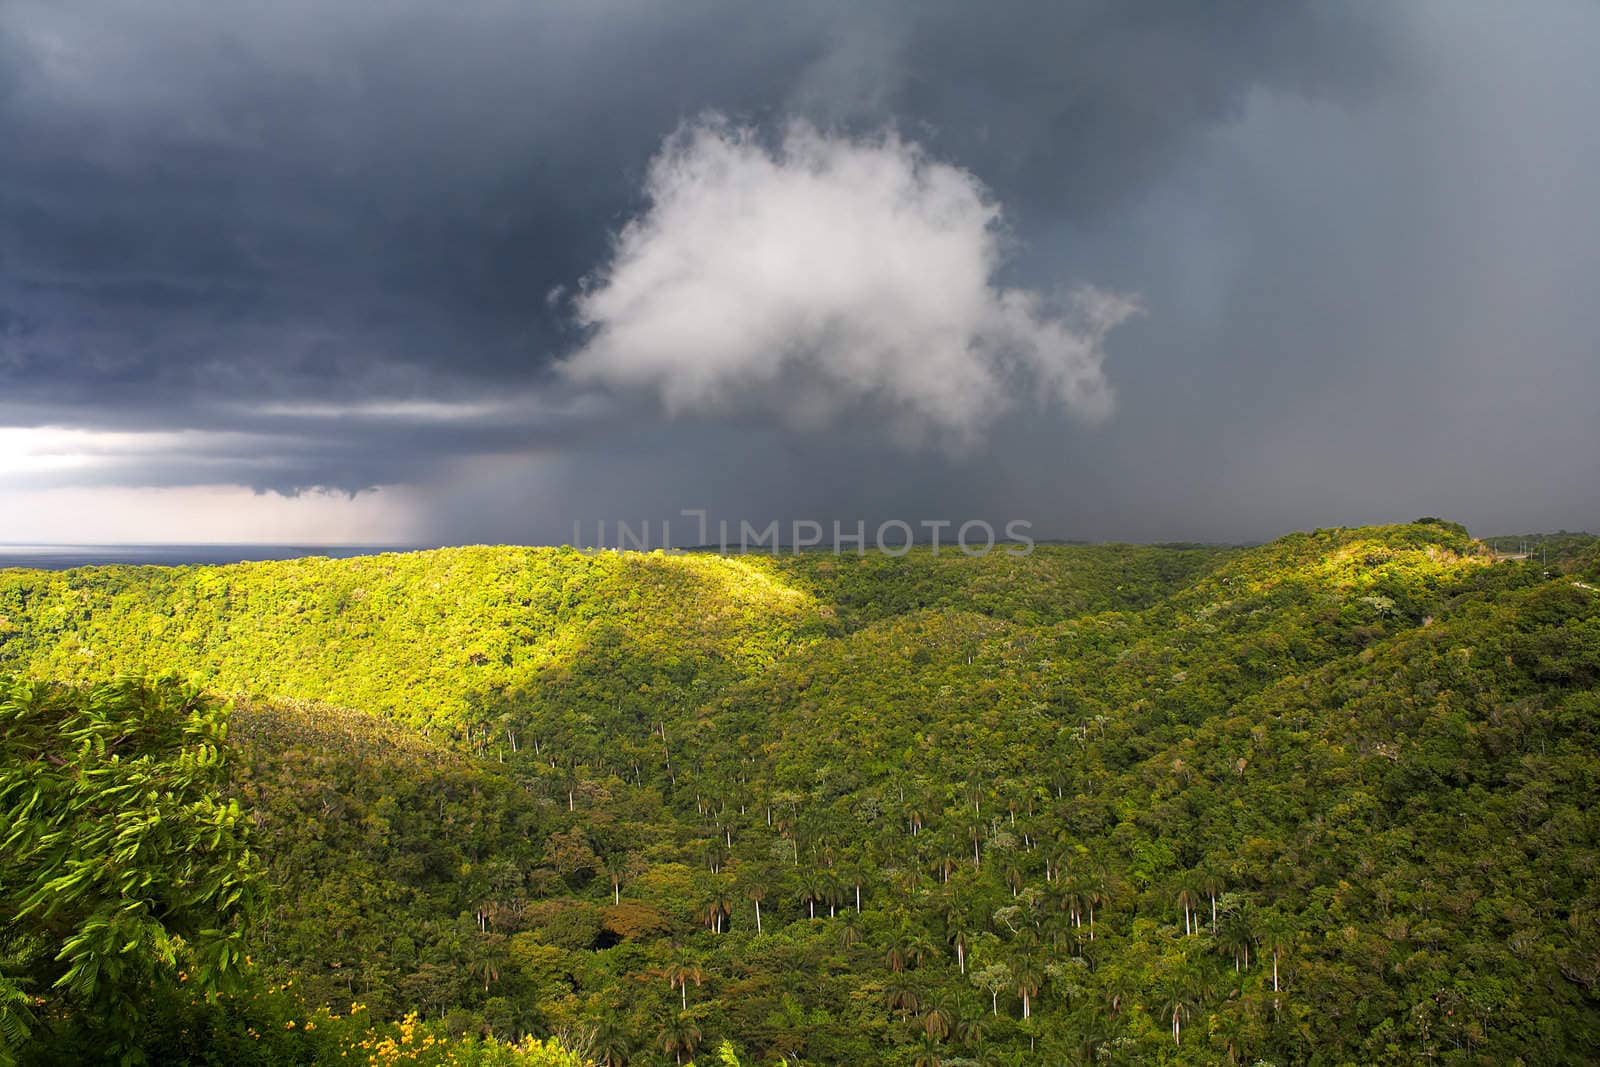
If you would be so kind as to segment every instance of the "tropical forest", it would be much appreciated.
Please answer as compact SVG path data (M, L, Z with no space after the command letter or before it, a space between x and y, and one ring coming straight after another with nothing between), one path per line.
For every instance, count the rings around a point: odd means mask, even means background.
M645 552L485 546L228 565L0 571L0 1063L35 1064L348 1064L621 1065L1584 1064L1600 1056L1600 539L1581 535L1475 540L1459 525L1431 518L1404 525L1316 530L1249 547L1040 544L1028 555Z

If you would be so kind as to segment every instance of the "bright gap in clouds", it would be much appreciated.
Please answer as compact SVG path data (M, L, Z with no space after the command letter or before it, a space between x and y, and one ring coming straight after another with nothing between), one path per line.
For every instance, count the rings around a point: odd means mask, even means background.
M203 467L248 462L239 458L256 452L258 464L271 465L267 438L260 435L233 431L108 431L68 427L47 426L41 427L0 427L0 490L87 484L137 484L151 469L176 461Z
M902 441L941 432L969 442L1024 392L1086 419L1109 415L1114 397L1102 369L1104 336L1137 310L1133 299L1084 288L1063 299L997 284L1004 242L1000 208L970 171L928 159L917 145L890 133L865 140L827 134L802 121L791 124L779 145L768 148L753 131L713 118L686 126L668 140L649 167L645 188L649 207L618 234L610 263L583 284L574 301L578 319L590 332L587 343L563 365L576 382L656 391L669 412L775 411L798 425L820 425L863 404L882 408Z
M94 431L56 427L0 427L0 484L33 476L85 470L114 463L133 453L167 452L183 447L187 436L180 433L150 432L139 433Z
M249 414L271 417L325 419L405 419L423 422L465 421L505 414L510 409L507 402L396 401L392 402L350 403L307 402L240 405L240 410Z
M0 486L0 544L231 544L276 543L312 545L415 543L423 534L417 519L422 501L406 487L386 488L354 495L314 490L291 497L255 492L243 486L219 485L160 488L80 487L45 489L10 489Z
M91 544L134 543L248 543L353 544L410 542L419 536L422 503L416 491L401 486L354 494L315 490L288 497L257 492L240 485L149 486L104 484L106 477L138 478L141 463L179 457L190 463L206 464L208 449L251 442L250 434L200 432L115 432L53 427L0 427L0 543Z

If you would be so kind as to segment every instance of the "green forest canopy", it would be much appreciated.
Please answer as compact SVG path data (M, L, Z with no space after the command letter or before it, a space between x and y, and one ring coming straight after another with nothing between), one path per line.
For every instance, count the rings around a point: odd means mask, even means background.
M1504 563L1455 525L1427 520L1404 526L1314 531L1253 548L1041 545L1030 557L731 557L488 547L210 567L0 571L0 670L68 686L11 685L58 703L169 688L106 689L108 678L175 672L234 706L220 733L223 803L241 804L259 867L246 867L251 895L235 926L251 957L238 990L185 1003L165 937L190 952L179 914L151 937L153 970L138 972L147 1034L194 1060L286 1062L411 1055L506 1055L525 1034L556 1035L577 1058L611 1064L681 1062L729 1038L747 1062L962 1064L1028 1051L1042 1062L1582 1063L1600 1056L1600 900L1596 899L1600 562L1594 539L1564 539L1546 558ZM31 1009L21 1056L122 1047L87 1005ZM54 930L14 919L0 974L23 1008L55 981ZM14 773L56 741L22 738L5 755ZM14 822L36 818L2 793Z

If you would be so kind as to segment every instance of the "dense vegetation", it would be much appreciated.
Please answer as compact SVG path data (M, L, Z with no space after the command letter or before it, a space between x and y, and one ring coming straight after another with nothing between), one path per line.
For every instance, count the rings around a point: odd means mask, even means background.
M6 715L50 725L6 730L0 828L104 820L142 797L91 799L120 773L76 739L106 729L148 757L142 775L175 775L161 815L175 845L126 868L154 875L146 901L175 892L222 917L202 932L188 911L152 905L125 982L150 1048L197 1062L682 1062L730 1040L745 1063L873 1063L1588 1063L1600 1055L1600 878L1600 550L1563 540L1560 562L1502 562L1452 524L1299 533L1256 549L1042 546L1030 557L730 557L487 548L211 568L0 572L0 670L65 684L11 683ZM0 978L22 1059L141 1050L107 1028L127 1015L57 988L70 926L126 897L100 875L51 926L23 907L52 863L28 832L0 838L0 899L13 905ZM243 937L249 961L226 973L185 963ZM238 811L235 846L183 847L220 815ZM176 671L217 698L170 683L105 685L111 676ZM21 792L31 780L56 781L60 799L29 808Z
M1592 534L1561 531L1556 533L1509 535L1484 538L1484 543L1498 554L1521 556L1538 560L1542 566L1554 566L1566 571L1580 565L1593 554L1600 538Z

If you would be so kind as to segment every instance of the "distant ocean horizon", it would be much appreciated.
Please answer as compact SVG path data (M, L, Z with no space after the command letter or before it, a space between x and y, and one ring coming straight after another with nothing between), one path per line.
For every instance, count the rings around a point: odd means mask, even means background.
M193 544L118 544L98 545L0 544L0 568L22 568L44 570L63 570L87 566L112 565L177 566L186 565L214 565L259 561L284 560L315 556L345 558L401 551L412 551L421 546L395 545Z

